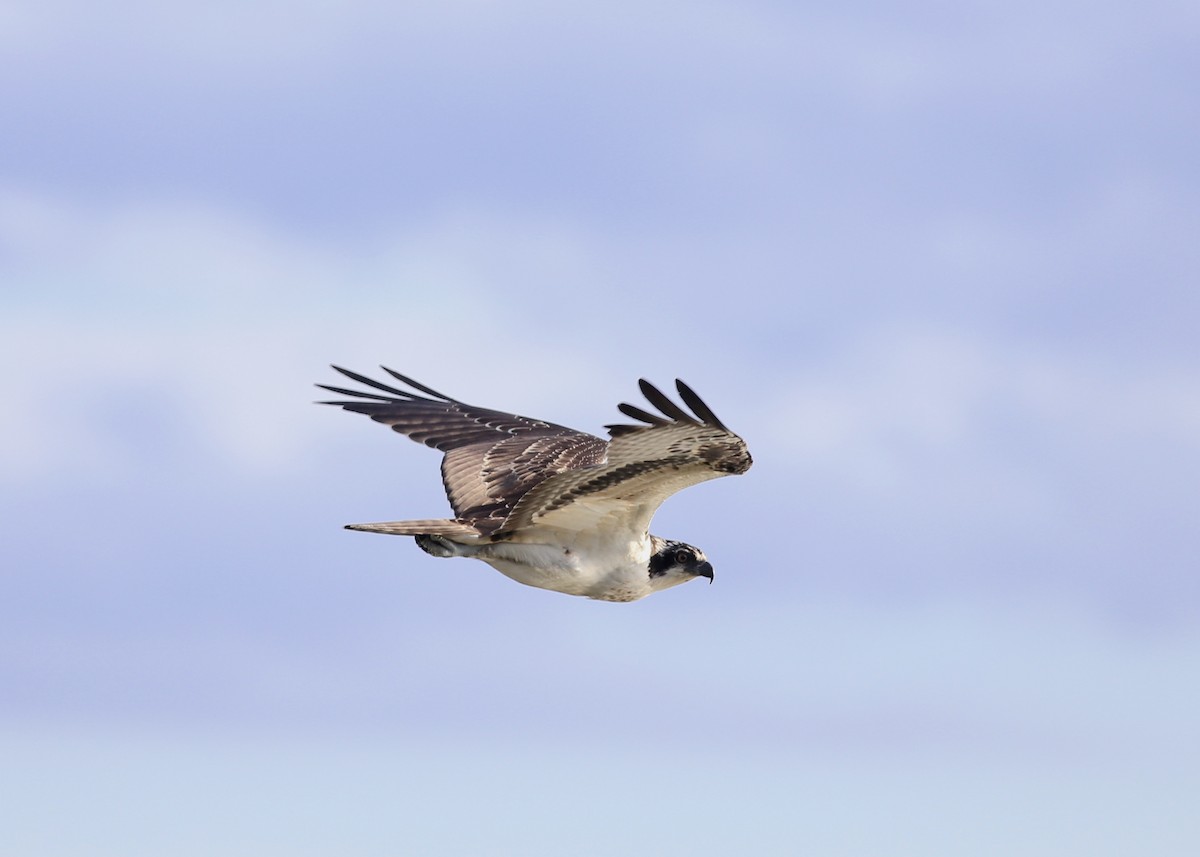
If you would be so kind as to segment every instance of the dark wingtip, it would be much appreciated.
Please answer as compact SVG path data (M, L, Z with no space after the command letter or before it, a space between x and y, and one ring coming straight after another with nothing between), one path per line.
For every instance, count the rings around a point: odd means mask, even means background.
M321 384L314 384L319 388L341 395L392 403L397 400L393 397L353 390ZM339 400L338 402L327 402L330 404L345 404Z
M605 426L611 438L632 433L640 430L646 428L645 426L637 426L626 424L609 424Z
M449 402L455 401L454 399L419 382L388 367L381 364L379 367L394 378L411 387L433 397Z
M672 421L695 425L706 425L728 432L729 430L692 388L680 379L676 379L676 388L684 403L693 413L688 412L647 379L641 377L638 382L640 390L650 404L659 410L663 416L652 414L641 408L622 402L617 408L624 414L648 424L647 426L607 425L611 436L615 436L643 429L667 425Z
M728 429L692 388L680 379L676 379L676 387L682 399L704 423L723 430L728 431Z
M642 377L639 381L639 386L646 399L668 417L676 421L688 423L696 423L695 418L684 410L659 389Z
M625 403L620 403L617 408L625 415L630 417L652 425L666 425L668 421L661 417L650 413L636 406Z
M421 396L407 390L398 389L354 371L335 364L330 364L331 368L342 375L364 385L388 394L387 396L343 389L320 384L315 385L341 394L393 402L400 400L412 401L423 400ZM446 402L456 402L452 398L395 371L385 366L380 366L384 371L404 384L427 395Z

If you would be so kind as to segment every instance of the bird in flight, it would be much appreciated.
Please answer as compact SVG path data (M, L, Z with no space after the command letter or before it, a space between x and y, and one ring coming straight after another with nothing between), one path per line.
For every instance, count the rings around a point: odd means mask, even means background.
M348 529L415 537L417 545L434 557L468 557L482 560L511 579L530 586L606 601L629 602L701 576L713 580L713 567L699 547L649 534L650 519L668 496L697 483L748 470L753 462L743 439L729 430L689 386L677 380L677 391L690 412L643 379L639 389L659 414L623 402L617 408L638 423L608 425L609 440L553 423L465 404L385 367L381 368L407 389L397 388L335 365L334 370L371 390L365 391L318 384L322 389L354 399L320 402L367 415L418 442L442 451L442 480L455 517L347 525Z

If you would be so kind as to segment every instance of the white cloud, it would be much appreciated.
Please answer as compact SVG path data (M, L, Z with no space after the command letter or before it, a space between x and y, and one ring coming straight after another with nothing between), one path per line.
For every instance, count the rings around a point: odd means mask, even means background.
M365 58L399 77L404 69L439 69L440 78L475 78L482 72L546 72L590 67L608 81L625 74L644 81L689 79L710 91L751 79L770 86L818 83L862 104L887 110L970 89L1057 98L1113 77L1114 69L1139 55L1153 57L1157 43L1170 40L1195 20L1187 5L1161 1L1132 15L1122 5L1040 4L965 7L948 16L942 6L911 6L899 17L871 2L829 9L725 2L549 4L542 2L493 3L482 0L389 4L377 0L237 3L227 0L199 5L165 4L135 0L101 6L67 0L36 2L5 3L0 36L10 62L48 63L68 57L94 58L98 50L118 67L127 62L152 65L160 77L199 80L219 88L307 86Z
M988 509L1030 521L1047 521L1078 508L1081 481L1122 474L1142 449L1175 449L1182 467L1200 463L1200 382L1182 366L1102 364L1066 352L924 328L891 328L867 336L828 358L822 370L791 377L773 425L772 441L799 471L853 487L859 493L902 503L927 502L930 509L951 509L968 498L974 510ZM1156 490L1156 476L1141 474L1137 490Z
M532 368L545 392L524 390L512 407L563 407L587 389L574 381L585 374L594 384L613 368L596 365L591 354L569 352L571 302L552 303L534 311L521 300L522 280L582 287L593 268L586 243L561 224L459 213L406 233L391 231L343 241L277 232L263 223L226 212L179 203L143 204L112 209L74 205L33 194L0 193L0 245L8 250L3 275L11 287L10 308L0 321L0 358L21 369L7 385L8 406L0 417L0 461L10 474L121 472L138 454L136 415L101 417L106 401L123 402L150 428L176 431L189 456L222 460L250 470L288 465L324 432L323 423L298 416L297 408L322 395L311 383L341 381L325 365L332 361L368 371L381 361L415 373L436 369L444 382L477 378L476 386L451 392L481 396Z

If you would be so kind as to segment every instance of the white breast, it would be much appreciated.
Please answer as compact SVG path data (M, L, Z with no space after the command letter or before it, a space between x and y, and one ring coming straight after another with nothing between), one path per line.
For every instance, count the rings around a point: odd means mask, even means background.
M645 537L631 540L586 538L577 533L551 533L543 531L522 533L522 541L496 543L479 552L478 557L509 578L530 586L602 600L615 601L633 601L651 593L648 568L650 550L649 539ZM552 535L564 535L564 543L548 543L542 539ZM540 537L536 543L526 539Z

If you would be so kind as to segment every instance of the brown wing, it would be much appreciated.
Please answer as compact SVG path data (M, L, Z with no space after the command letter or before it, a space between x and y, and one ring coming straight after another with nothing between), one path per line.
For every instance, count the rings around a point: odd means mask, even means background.
M469 405L451 398L390 369L382 368L403 384L425 395L396 388L335 365L334 370L381 393L375 393L325 385L316 386L357 400L322 402L369 416L416 441L444 452L441 472L446 493L457 518L484 533L496 531L526 493L548 477L573 468L591 466L604 460L608 442L592 435L541 420Z
M611 425L607 459L592 466L565 471L546 479L525 494L501 530L509 534L534 525L572 530L622 528L635 535L645 532L655 511L667 497L686 487L726 475L744 473L753 463L744 440L729 430L685 383L676 381L678 391L694 414L689 413L644 379L639 383L647 399L663 413L655 415L633 405L621 404L619 410L647 425Z

